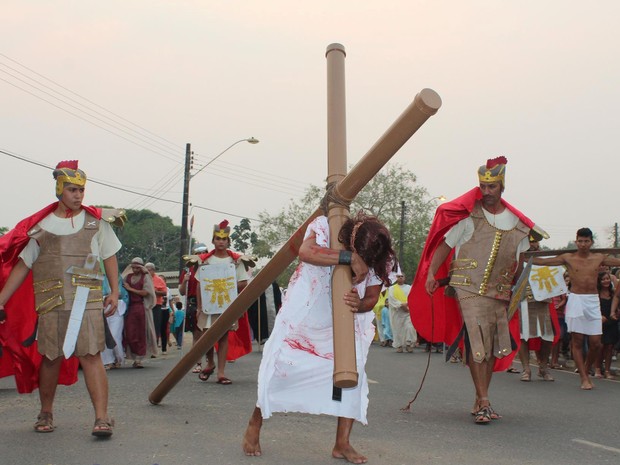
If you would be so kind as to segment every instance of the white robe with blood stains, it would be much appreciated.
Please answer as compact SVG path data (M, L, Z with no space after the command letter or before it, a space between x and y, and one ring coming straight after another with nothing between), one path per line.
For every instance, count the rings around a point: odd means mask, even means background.
M258 376L258 396L257 405L261 410L263 418L268 418L275 412L297 412L338 416L354 419L367 425L368 387L365 366L370 345L376 332L373 323L373 311L355 314L355 338L357 369L359 374L358 385L353 388L343 388L341 401L332 401L333 385L333 333L331 291L331 275L333 267L317 266L301 262L291 279L282 307L277 316L273 330L265 346ZM306 238L314 231L318 246L329 247L329 230L327 218L323 216L314 220L307 228ZM360 297L364 296L366 287L382 284L371 269L365 281L357 286Z

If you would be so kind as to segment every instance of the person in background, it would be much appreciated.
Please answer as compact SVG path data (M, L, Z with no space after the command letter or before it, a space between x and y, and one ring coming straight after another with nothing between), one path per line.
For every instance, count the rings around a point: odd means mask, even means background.
M112 348L106 348L102 353L102 361L106 370L121 368L125 358L123 346L123 340L124 318L129 300L129 295L127 291L122 285L122 279L119 273L118 279L119 291L118 309L114 314L106 318L110 333L116 345ZM104 278L103 290L104 296L109 294L111 291L107 276Z
M225 220L218 224L214 225L212 240L214 249L206 255L195 276L199 284L197 295L197 327L202 331L206 330L211 327L228 306L231 301L226 299L228 290L223 289L215 284L216 279L228 282L236 288L237 294L246 287L249 276L241 255L230 250L230 229L229 222ZM229 385L233 382L226 376L225 371L229 346L229 332L241 329L248 332L243 334L249 345L249 350L243 354L251 352L251 342L249 332L249 325L242 329L238 323L218 340L217 354L218 362L216 367L214 357L214 347L207 351L207 365L198 376L201 380L206 381L217 369L217 383L223 385ZM215 280L209 273L214 270L221 272ZM247 323L247 314L244 314L243 318Z
M165 345L166 345L161 332L163 322L162 321L162 314L163 302L167 294L167 287L164 279L155 273L156 269L155 264L149 262L144 265L151 277L155 291L156 301L152 309L152 315L156 338L158 346L162 346L162 352L165 352Z
M617 342L619 337L617 308L612 312L613 302L617 293L614 288L611 282L611 277L609 271L599 272L598 281L599 297L600 301L602 320L602 349L595 363L595 377L600 378L614 379L615 377L611 372L611 365L614 347Z
M192 347L202 335L202 333L197 324L197 290L198 283L195 277L196 271L208 254L208 249L206 245L198 242L194 247L193 254L186 257L185 263L185 267L182 272L180 278L179 291L180 295L186 297L184 331L192 333ZM202 362L199 361L191 372L199 375L202 371Z
M409 353L413 352L414 344L417 338L410 316L407 298L410 292L411 286L405 283L405 274L399 271L396 275L396 282L388 288L387 301L390 311L390 322L393 335L393 347L395 347L397 353L403 353L404 348Z
M183 344L184 325L185 319L185 311L181 301L177 300L175 303L174 319L173 328L174 336L176 341L177 349L181 349Z
M579 373L581 382L581 389L590 391L594 387L587 368L593 365L601 350L602 320L599 296L597 286L599 269L600 265L616 266L620 265L620 259L600 253L590 251L593 244L593 234L589 228L580 228L576 234L577 251L561 254L555 257L535 257L532 263L538 265L565 266L570 276L571 290L566 307L566 319L568 330L571 334L572 355ZM588 358L584 360L583 349L583 343L587 338L588 344Z
M123 285L129 294L129 303L125 319L123 341L125 349L126 358L133 361L133 368L140 369L144 367L142 363L145 357L153 355L157 350L155 333L151 310L155 302L155 292L150 273L143 264L143 260L139 257L135 257L130 264L130 271L123 280Z

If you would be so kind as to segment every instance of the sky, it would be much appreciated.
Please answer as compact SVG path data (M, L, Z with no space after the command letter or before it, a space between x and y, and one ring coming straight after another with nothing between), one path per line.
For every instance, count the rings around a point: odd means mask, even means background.
M77 159L89 178L117 188L91 182L87 187L86 203L127 208L149 208L181 224L182 180L186 143L194 153L194 172L216 158L190 181L191 215L195 216L194 237L208 242L214 224L226 218L235 226L243 216L255 221L262 210L275 215L292 200L299 200L309 184L323 185L327 174L326 49L330 43L342 43L348 53L345 60L348 164L356 164L424 87L441 95L443 105L391 160L414 172L430 197L454 198L477 185L476 169L488 159L501 155L508 157L505 198L552 236L542 244L552 248L566 246L580 226L588 226L597 234L599 246L608 246L613 225L620 220L615 205L620 173L617 111L620 106L619 1L605 0L589 3L561 0L484 1L360 0L293 2L282 0L245 1L83 0L4 0L0 13L0 119L0 151L1 174L0 226L13 227L18 221L55 200L50 168L60 160ZM253 145L243 141L252 136L261 142ZM164 200L150 199L127 191L151 195Z

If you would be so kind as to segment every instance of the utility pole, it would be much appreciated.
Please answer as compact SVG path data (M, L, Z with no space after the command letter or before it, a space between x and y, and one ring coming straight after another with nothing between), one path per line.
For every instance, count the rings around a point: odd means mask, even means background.
M404 238L405 216L405 201L401 201L401 222L400 227L399 250L399 265L403 274L404 272L403 268L404 258Z
M618 233L618 223L616 222L614 226L614 248L618 248L618 238L619 240Z
M189 248L188 239L188 226L189 204L189 187L191 175L190 176L190 171L192 164L192 159L191 144L187 142L186 147L185 161L184 178L183 201L181 233L179 265L179 272L182 271L184 264L183 255L185 255Z

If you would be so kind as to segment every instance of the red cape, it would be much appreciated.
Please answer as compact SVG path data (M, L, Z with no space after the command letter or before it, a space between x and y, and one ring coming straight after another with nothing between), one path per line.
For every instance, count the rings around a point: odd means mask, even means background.
M252 352L252 345L250 331L250 327L247 312L245 312L238 320L238 329L235 331L228 331L228 345L227 360L232 361L236 360ZM236 263L242 255L227 249L228 254ZM200 257L203 262L213 255L215 251L215 249L205 254L201 254ZM215 348L217 352L218 349L218 344L216 343Z
M409 308L413 324L417 331L425 339L432 342L443 342L450 345L455 341L462 327L463 322L456 299L445 296L442 288L436 291L431 298L426 291L425 285L431 260L437 248L443 240L446 233L461 220L469 216L473 209L476 201L481 199L481 190L477 187L459 197L438 207L426 241L408 299ZM496 359L494 371L503 371L509 368L518 349L520 338L518 314L509 321L510 332L517 345L517 349L508 356ZM502 199L502 204L518 217L526 225L532 229L534 223L522 213ZM452 252L445 262L441 264L435 276L436 279L448 277L450 261L452 257Z
M6 322L0 325L0 344L3 350L0 360L0 378L14 375L18 392L23 393L29 393L38 387L38 370L42 358L37 349L36 340L30 347L24 347L21 343L34 333L37 320L31 271L22 284L8 301L5 306L6 314ZM9 274L19 259L19 255L30 239L27 232L56 209L59 202L55 202L29 217L19 222L14 229L0 237L0 287L4 287ZM63 361L59 378L59 384L69 385L77 382L78 358L73 357ZM101 218L101 210L97 208L84 206L84 210L99 219Z

